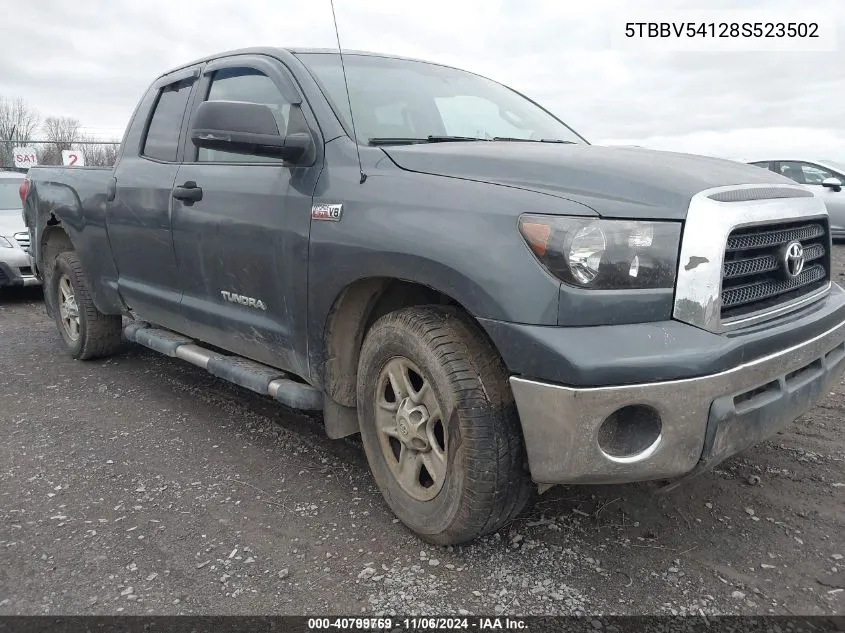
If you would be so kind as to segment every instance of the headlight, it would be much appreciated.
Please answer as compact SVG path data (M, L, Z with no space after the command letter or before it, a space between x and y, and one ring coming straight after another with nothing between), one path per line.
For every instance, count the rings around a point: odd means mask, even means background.
M601 228L595 225L588 225L579 229L572 238L567 253L568 266L575 280L581 284L588 285L598 276L601 261L607 246L606 237Z
M0 248L12 248L14 247L12 243L7 239L4 237L0 236Z
M675 282L681 229L681 224L676 222L652 222L532 215L522 215L519 221L519 230L533 252L548 271L563 281L582 288L615 289L673 288Z

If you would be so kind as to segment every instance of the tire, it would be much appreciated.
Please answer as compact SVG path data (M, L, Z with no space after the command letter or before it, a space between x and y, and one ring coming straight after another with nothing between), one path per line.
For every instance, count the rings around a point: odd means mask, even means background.
M81 264L75 252L69 251L58 255L55 260L48 291L53 305L54 318L61 337L72 357L79 360L85 360L109 356L116 352L122 344L122 317L118 315L105 315L96 308L91 298L87 281L82 270Z
M401 309L377 319L364 340L358 366L357 403L362 440L375 482L395 515L423 540L436 545L456 545L496 531L520 513L533 492L517 412L507 380L507 372L497 352L469 320L456 310L435 305Z

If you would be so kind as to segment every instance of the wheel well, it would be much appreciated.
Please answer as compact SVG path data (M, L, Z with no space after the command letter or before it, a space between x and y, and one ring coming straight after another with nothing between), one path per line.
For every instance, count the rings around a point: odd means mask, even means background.
M36 265L41 275L45 290L44 297L48 313L52 315L52 297L49 291L53 269L53 262L60 253L75 250L70 238L55 218L51 217L41 236L40 246Z
M424 285L391 278L370 278L355 282L346 288L337 299L328 319L325 337L325 361L323 375L324 390L337 403L347 407L356 407L356 381L358 360L363 340L373 323L381 316L402 308L420 305L452 305L470 315L459 303L447 295Z
M42 233L41 240L41 247L39 250L39 258L41 266L46 270L41 271L47 275L50 264L60 253L75 250L75 249L69 237L59 223L49 222Z

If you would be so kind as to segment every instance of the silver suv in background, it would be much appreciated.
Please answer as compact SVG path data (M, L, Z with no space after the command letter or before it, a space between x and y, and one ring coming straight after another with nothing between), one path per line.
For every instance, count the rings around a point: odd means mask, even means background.
M830 217L830 225L832 237L837 240L845 239L845 192L842 188L845 184L845 164L830 160L801 159L779 160L770 160L743 161L756 166L768 169L785 176L800 184L808 187L824 200Z
M25 174L8 171L0 171L0 287L40 285L40 281L34 274L30 254L30 237L22 216L21 188L25 182Z

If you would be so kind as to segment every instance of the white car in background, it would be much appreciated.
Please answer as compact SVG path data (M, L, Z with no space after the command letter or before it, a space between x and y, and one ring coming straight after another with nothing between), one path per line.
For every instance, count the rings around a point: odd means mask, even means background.
M38 278L34 275L30 255L30 235L23 221L20 188L25 179L25 174L8 171L0 171L0 288L12 286L28 286L41 284Z
M845 184L845 163L829 160L803 159L764 159L762 160L744 160L744 162L779 173L798 183L806 186L824 200L830 217L831 234L834 239L845 239L845 192L843 188Z

